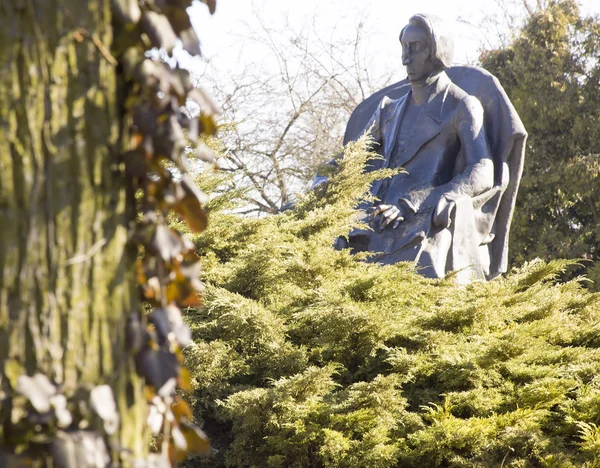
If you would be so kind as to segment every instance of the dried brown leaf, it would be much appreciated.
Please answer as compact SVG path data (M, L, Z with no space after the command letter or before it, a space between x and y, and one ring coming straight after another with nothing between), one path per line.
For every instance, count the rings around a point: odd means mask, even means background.
M207 115L202 112L199 116L200 130L204 133L211 136L216 134L218 127L215 119L211 115Z
M175 7L169 7L166 12L166 16L172 27L175 34L179 35L181 31L188 29L192 26L189 16L185 8Z
M181 156L186 145L186 141L181 127L176 116L172 114L161 122L153 139L154 152L156 156L163 157L184 165ZM180 170L185 171L186 167L179 167Z
M179 426L187 444L187 448L189 452L204 455L210 455L211 449L210 441L204 432L196 426L188 422L184 422Z
M189 392L192 390L191 385L192 380L191 379L191 375L188 369L184 368L181 368L179 377L178 378L178 384L183 391Z
M206 229L208 222L207 216L202 206L208 202L208 197L199 189L188 175L184 174L179 186L183 189L184 196L172 207L187 223L189 228L195 232L201 232Z
M123 156L125 162L126 172L129 177L137 179L142 179L146 177L148 171L148 167L147 160L145 156L144 152L141 148L137 148L126 152Z
M187 402L181 399L174 402L171 408L174 417L178 424L182 422L182 421L191 420L193 417L192 411L190 407Z
M167 301L174 301L182 307L197 307L202 305L202 301L198 293L190 281L183 279L179 279L172 282L167 286Z

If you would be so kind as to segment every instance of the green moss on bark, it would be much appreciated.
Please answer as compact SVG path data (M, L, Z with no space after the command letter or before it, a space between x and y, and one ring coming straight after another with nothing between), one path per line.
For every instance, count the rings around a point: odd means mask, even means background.
M29 373L41 371L63 386L67 395L80 386L108 383L113 387L122 415L122 445L140 457L146 451L145 412L140 382L124 345L125 318L136 305L135 280L132 268L136 253L127 249L128 214L125 181L120 160L120 104L117 100L117 73L108 53L112 40L110 1L26 0L19 2L1 2L0 14L0 359L14 358L23 363Z

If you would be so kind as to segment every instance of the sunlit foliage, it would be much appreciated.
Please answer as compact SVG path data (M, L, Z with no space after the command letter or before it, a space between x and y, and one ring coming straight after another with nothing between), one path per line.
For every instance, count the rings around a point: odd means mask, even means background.
M595 466L600 410L599 297L586 291L579 280L557 284L554 279L570 266L568 261L533 262L499 280L457 287L452 278L431 281L415 274L410 265L378 266L331 247L334 237L347 233L352 222L353 208L375 174L361 172L366 159L365 140L348 147L324 199L309 193L293 210L261 219L244 219L223 210L223 199L212 200L211 229L194 238L204 263L207 288L204 308L186 311L194 339L185 356L194 380L189 396L198 422L205 424L218 454L210 460L193 460L189 466L274 467L543 467Z

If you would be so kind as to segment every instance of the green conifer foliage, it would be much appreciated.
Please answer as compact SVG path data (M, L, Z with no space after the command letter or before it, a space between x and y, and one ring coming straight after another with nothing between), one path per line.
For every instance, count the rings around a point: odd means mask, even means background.
M309 193L293 210L259 219L242 218L219 208L210 213L211 228L195 239L204 260L206 291L204 308L186 313L194 334L194 343L187 351L187 364L193 375L192 399L198 420L204 422L219 453L210 460L193 460L193 466L374 468L381 467L597 467L600 413L600 297L583 288L580 279L561 284L554 281L569 265L568 261L533 262L499 280L457 287L452 278L431 281L416 274L410 265L378 266L331 247L334 238L349 231L357 202L372 179L386 174L363 173L367 141L349 145L324 198ZM224 204L216 198L212 207Z

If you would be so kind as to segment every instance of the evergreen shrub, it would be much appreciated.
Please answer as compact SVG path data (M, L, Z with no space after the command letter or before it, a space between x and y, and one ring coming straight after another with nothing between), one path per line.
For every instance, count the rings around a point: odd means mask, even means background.
M458 287L451 276L441 281L420 277L408 263L382 267L331 247L334 239L350 232L357 203L365 197L370 181L388 173L363 173L364 164L374 155L367 151L369 142L365 139L347 146L338 171L332 175L327 193L320 198L313 192L300 199L293 210L259 219L238 217L230 210L231 192L212 201L211 228L194 239L204 260L205 306L186 312L195 339L185 356L193 377L192 400L198 421L204 423L218 452L210 460L188 460L189 466L278 468L321 467L341 468L416 467L600 467L600 297L583 288L581 278L561 284L555 280L573 262L558 260L549 262L533 261L500 279ZM216 185L214 180L204 180L205 186Z

